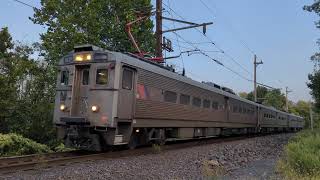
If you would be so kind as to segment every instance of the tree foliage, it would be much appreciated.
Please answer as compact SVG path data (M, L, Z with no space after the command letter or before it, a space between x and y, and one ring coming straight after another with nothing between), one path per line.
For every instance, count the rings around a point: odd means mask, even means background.
M0 32L0 39L3 39L0 43L1 50L0 67L0 132L5 133L18 133L38 141L39 142L47 142L53 138L54 131L52 125L52 114L53 94L51 85L47 74L48 66L40 60L36 60L30 57L37 51L36 45L30 46L19 43L14 43L9 33L7 28L2 28Z
M268 106L271 106L275 108L280 110L284 110L286 100L284 94L283 95L279 89L270 90L264 87L260 86L258 86L257 89L257 99L258 103ZM243 93L239 93L240 97L245 98L251 101L254 101L254 94L253 92L247 93L241 92Z
M260 86L258 86L257 89L257 100L260 104L261 103L263 102L266 95L268 91L268 89L264 87ZM249 93L248 92L247 99L253 101L254 101L254 95L253 91Z
M35 9L35 14L31 19L35 24L39 24L47 28L47 31L41 35L42 46L46 53L48 59L50 63L55 64L61 56L72 50L75 45L84 44L93 44L103 48L119 51L134 51L133 47L125 31L125 27L126 23L136 20L138 16L142 16L146 14L150 14L152 6L150 0L116 0L80 0L76 1L64 0L41 0L42 7L39 9ZM153 24L151 20L147 19L132 27L132 31L133 35L137 40L142 49L147 52L154 52Z
M284 95L284 93L283 95L279 89L275 89L267 92L264 98L265 98L263 102L264 105L276 107L274 108L281 110L285 110L286 99Z
M243 98L247 99L248 95L249 94L245 92L241 92L237 94L242 98Z
M308 86L311 90L311 94L313 97L315 101L315 105L318 110L320 110L320 69L319 71L320 63L320 53L318 52L316 52L312 57L311 55L311 59L315 64L314 72L308 75L309 82L307 84ZM316 0L310 5L305 5L303 9L309 12L313 12L320 16L320 0ZM320 20L319 20L315 22L317 28L320 28ZM320 41L318 38L317 44L320 45Z
M315 105L317 109L320 109L320 71L316 71L312 74L309 74L308 76L309 82L307 84L308 86L311 90L311 94L313 97L315 101Z

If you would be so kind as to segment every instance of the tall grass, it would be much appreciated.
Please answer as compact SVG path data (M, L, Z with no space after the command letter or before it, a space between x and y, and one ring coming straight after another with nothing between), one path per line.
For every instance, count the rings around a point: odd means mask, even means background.
M8 134L1 134L0 132L0 157L4 156L25 155L30 154L44 153L51 152L50 148L47 146L36 142L27 138L22 137L21 135L13 134L14 133Z
M288 145L285 148L284 155L278 164L278 168L283 174L287 179L320 179L320 130L316 130L312 131L310 130L306 130L299 133L289 141Z

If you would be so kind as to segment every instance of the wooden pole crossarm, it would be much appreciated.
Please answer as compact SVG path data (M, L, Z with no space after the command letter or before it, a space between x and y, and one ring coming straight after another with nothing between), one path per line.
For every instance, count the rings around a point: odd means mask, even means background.
M173 21L186 24L195 25L199 25L199 24L191 22L180 20L166 17L162 17L162 19L169 20L169 21Z
M205 26L213 24L211 21L210 23L206 23L198 24L190 26L183 27L179 28L171 29L163 31L161 32L164 33L176 31L187 29L198 27L202 26L205 27Z

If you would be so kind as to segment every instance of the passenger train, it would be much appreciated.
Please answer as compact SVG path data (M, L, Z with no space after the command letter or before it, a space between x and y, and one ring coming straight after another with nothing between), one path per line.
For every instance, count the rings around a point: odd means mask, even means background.
M59 61L54 113L54 123L57 127L58 137L64 140L66 146L95 151L102 151L117 145L126 145L131 148L141 145L152 143L164 143L168 141L219 136L223 135L301 130L304 125L304 118L284 112L241 98L234 94L219 88L214 87L207 84L195 81L183 75L176 73L170 68L165 66L137 56L133 54L109 51L92 45L75 46L77 47Z

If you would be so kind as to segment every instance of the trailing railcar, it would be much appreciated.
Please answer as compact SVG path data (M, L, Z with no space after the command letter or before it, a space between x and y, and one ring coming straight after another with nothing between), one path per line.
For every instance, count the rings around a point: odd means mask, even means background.
M260 105L219 89L178 74L174 72L169 68L135 56L130 54L109 51L90 45L76 46L73 51L61 59L58 66L59 74L57 78L57 89L54 116L54 122L58 130L58 137L64 139L66 145L89 150L100 151L111 146L120 145L127 145L132 148L136 146L153 142L160 143L172 140L208 137L233 134L257 133L263 131L275 131L294 130L303 128L302 118Z

